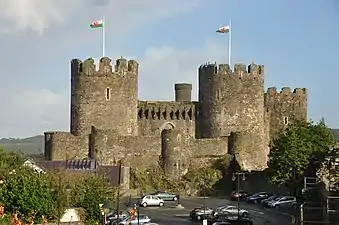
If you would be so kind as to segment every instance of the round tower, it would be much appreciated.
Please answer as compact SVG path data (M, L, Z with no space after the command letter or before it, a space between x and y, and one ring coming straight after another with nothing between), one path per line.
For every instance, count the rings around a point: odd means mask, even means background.
M180 134L178 130L172 129L164 129L161 134L162 143L161 160L162 166L167 176L173 177L178 174L177 171L177 166L179 147L179 139Z
M189 102L191 101L192 85L193 84L187 83L176 83L175 86L175 101L178 102Z
M233 72L228 64L223 64L219 65L213 64L204 65L199 68L199 101L201 102L200 115L202 119L203 132L202 136L211 138L213 137L228 136L233 131L245 131L250 130L254 132L261 132L264 127L264 66L260 65L252 64L247 67L243 64L235 64Z
M137 116L138 94L138 63L132 59L128 61L122 58L118 59L113 67L111 63L111 59L105 57L100 59L98 67L95 65L94 60L90 58L82 62L78 59L71 60L71 124L70 129L72 134L77 135L88 135L91 131L92 126L99 129L116 131L118 135L127 136L133 136L137 135Z

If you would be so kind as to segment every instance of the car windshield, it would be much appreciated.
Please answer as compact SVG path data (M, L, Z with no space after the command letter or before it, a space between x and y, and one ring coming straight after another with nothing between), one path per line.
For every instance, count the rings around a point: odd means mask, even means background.
M268 200L274 200L278 198L279 196L274 195L274 196L269 197Z

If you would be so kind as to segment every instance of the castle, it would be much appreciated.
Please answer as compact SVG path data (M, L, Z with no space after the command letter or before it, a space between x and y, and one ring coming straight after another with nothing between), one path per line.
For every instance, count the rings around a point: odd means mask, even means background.
M229 154L234 155L242 170L247 171L263 171L267 166L270 139L281 129L294 119L307 119L307 90L303 88L292 89L285 87L280 91L273 87L268 89L266 94L264 88L264 66L253 63L247 67L243 64L235 64L233 71L228 64L207 64L199 67L199 101L191 101L192 84L180 83L175 84L175 101L138 101L138 64L135 60L117 59L113 68L110 58L104 57L100 61L97 69L93 59L88 59L82 62L78 58L71 61L71 115L70 132L45 132L45 156L46 160L95 159L100 165L113 165L121 160L125 166L136 167L150 167L160 163L170 171L176 173L177 169L187 169L190 165L199 166L204 166L213 159Z

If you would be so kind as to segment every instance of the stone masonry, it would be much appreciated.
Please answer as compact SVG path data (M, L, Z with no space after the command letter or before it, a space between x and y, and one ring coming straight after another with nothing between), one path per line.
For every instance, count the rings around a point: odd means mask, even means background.
M170 173L175 174L185 170L192 164L202 166L214 159L229 154L234 154L242 170L249 171L261 171L266 168L269 150L269 141L276 133L294 119L307 119L307 90L303 88L298 88L293 91L289 88L284 88L279 93L276 88L269 88L265 94L264 87L264 66L253 64L248 66L237 63L232 71L229 65L206 64L199 67L199 101L191 101L192 85L187 83L175 84L175 101L138 101L138 64L135 60L117 59L113 67L109 58L103 57L97 69L93 59L88 59L83 62L77 59L71 60L71 117L70 132L45 132L45 156L47 160L94 159L101 165L113 165L122 159L125 166L136 167L148 167L160 164Z

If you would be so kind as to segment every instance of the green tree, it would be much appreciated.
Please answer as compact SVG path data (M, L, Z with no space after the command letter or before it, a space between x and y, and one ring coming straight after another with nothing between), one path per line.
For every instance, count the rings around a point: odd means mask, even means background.
M222 174L220 170L211 168L189 168L188 172L183 177L186 182L190 184L195 186L200 193L205 188L207 192L211 192L213 188L216 183L222 178Z
M113 188L109 185L105 176L101 176L96 174L88 175L88 174L80 178L78 177L76 182L72 188L71 197L71 205L74 207L82 207L85 211L86 220L90 223L99 222L101 217L100 211L99 204L102 204L107 201L111 203L114 207L117 197L117 189Z
M43 214L44 215L52 219L55 215L55 199L52 191L47 180L44 174L39 174L29 168L23 166L8 174L4 179L4 183L0 189L1 202L5 203L6 210L10 212L17 211L21 215L26 217L33 212L36 216L37 220L39 220Z
M334 144L334 138L332 132L325 124L322 119L319 123L297 121L291 124L274 139L270 150L268 166L268 173L271 183L278 185L284 185L291 186L295 185L296 179L300 178L309 164L311 156L325 154L328 148Z

